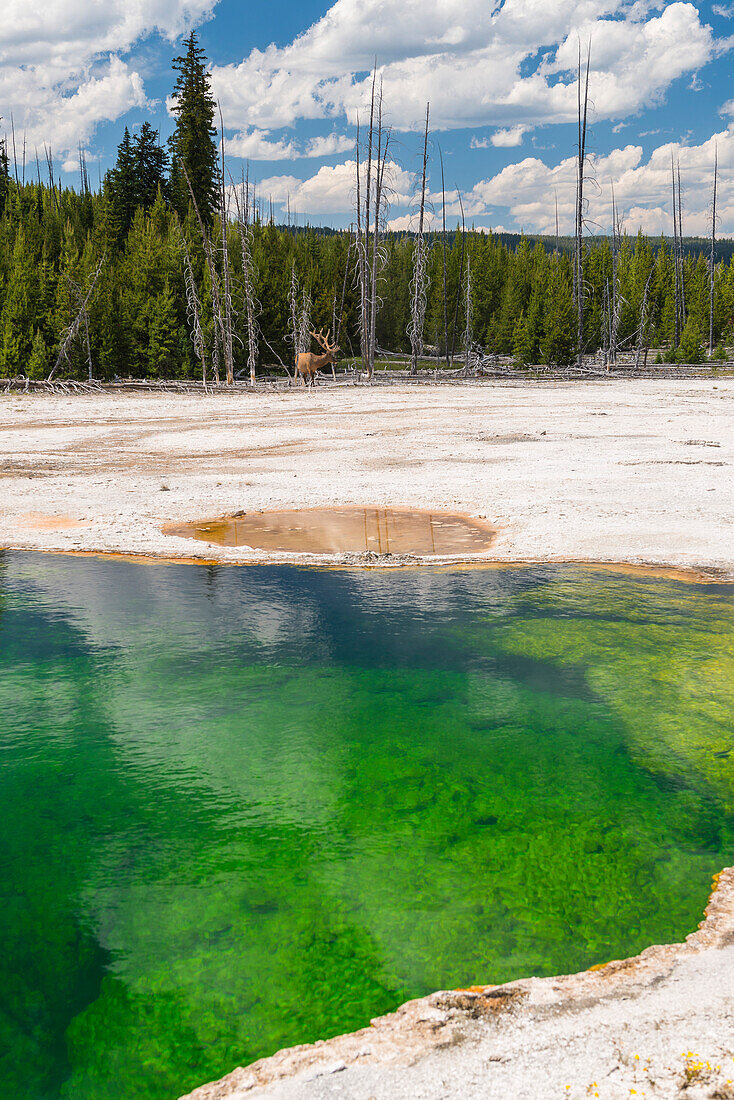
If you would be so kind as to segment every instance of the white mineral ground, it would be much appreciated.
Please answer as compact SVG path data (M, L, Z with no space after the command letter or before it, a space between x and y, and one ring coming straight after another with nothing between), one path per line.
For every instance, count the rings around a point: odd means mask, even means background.
M734 579L734 379L713 380L514 383L376 388L346 387L201 397L180 395L18 396L0 398L0 546L25 549L110 552L242 562L265 558L241 548L216 547L162 533L163 525L247 510L341 505L422 508L486 516L499 533L485 559L497 562L565 560L649 564ZM529 976L507 986L436 994L407 1005L361 1032L282 1052L191 1093L197 1100L244 1097L400 1100L451 1097L548 1100L557 1097L734 1099L734 870L723 871L703 925L682 944L650 948L637 958L578 975L541 979Z

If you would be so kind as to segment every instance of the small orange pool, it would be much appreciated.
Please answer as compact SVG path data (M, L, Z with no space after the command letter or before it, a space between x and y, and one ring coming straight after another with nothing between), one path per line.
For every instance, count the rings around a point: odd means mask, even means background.
M199 540L224 546L241 546L263 551L320 554L363 553L371 552L380 555L450 556L481 553L489 549L495 539L495 530L485 521L458 514L399 509L345 507L341 508L243 512L235 515L165 527L165 533Z

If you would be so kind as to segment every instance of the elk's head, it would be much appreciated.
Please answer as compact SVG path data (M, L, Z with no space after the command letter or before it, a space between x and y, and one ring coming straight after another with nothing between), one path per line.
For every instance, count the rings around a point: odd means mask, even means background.
M324 337L323 328L317 333L310 330L310 334L320 345L326 354L325 363L335 363L337 355L340 349L338 345L329 343L330 328Z

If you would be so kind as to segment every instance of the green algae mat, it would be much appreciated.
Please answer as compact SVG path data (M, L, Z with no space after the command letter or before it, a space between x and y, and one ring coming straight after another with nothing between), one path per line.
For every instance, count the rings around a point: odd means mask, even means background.
M734 858L734 586L700 586L564 567L495 571L328 572L286 568L155 565L6 552L0 563L0 893L0 1077L5 1097L86 1100L170 1098L276 1049L357 1028L406 1000L433 990L571 971L685 936L700 920L714 873Z

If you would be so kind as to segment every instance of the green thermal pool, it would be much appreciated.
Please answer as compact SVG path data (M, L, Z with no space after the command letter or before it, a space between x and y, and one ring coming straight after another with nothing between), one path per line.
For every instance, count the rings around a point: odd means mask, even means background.
M734 858L734 586L697 586L561 567L497 571L330 572L289 568L153 565L6 552L0 561L1 866L0 1052L3 1095L26 1100L168 1099L278 1048L350 1030L430 990L572 971L684 936L700 921L714 873Z

